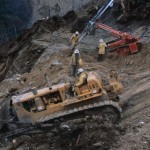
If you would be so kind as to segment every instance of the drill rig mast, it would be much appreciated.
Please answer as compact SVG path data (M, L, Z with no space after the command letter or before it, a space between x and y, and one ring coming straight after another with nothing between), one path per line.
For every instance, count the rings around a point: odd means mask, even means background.
M113 35L113 36L117 38L116 40L111 41L107 43L108 47L108 51L116 52L119 55L126 55L135 53L139 51L140 42L140 38L137 37L129 34L125 32L121 32L114 29L108 26L101 23L96 23L98 22L94 23L95 28L98 28L106 31Z

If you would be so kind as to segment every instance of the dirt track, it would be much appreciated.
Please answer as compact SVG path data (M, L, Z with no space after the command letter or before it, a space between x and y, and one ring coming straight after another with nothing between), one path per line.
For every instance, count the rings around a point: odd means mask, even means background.
M34 149L102 149L123 150L144 149L148 150L150 146L150 92L150 60L149 37L142 37L143 46L142 49L139 53L125 57L121 56L119 57L108 54L103 62L97 62L97 55L96 48L99 38L103 37L105 41L109 41L111 37L104 32L96 29L95 35L87 35L78 47L82 51L82 55L84 62L84 67L86 71L94 70L105 80L108 76L108 71L114 69L118 71L122 78L125 89L123 94L121 96L121 102L124 106L123 115L124 116L120 124L116 125L106 122L101 122L101 119L96 115L91 117L91 119L86 119L81 117L64 122L65 128L62 129L61 126L56 123L53 124L54 128L47 133L39 135L24 136L18 137L13 137L18 140L16 144L12 144L12 138L7 142L5 141L2 149L18 149L18 150L27 148ZM62 28L59 26L57 31L51 30L50 25L51 21L47 22L38 23L19 40L15 45L10 46L9 51L13 53L13 63L8 67L9 71L5 74L6 78L0 84L0 92L2 99L4 95L12 92L17 92L22 93L29 90L31 87L35 86L39 88L46 85L44 74L47 73L52 84L55 84L69 81L70 77L70 68L69 64L70 60L68 43L68 39L71 35L69 30L66 26ZM149 22L144 20L142 22L134 21L125 25L118 24L114 21L109 21L109 19L104 19L103 21L114 28L125 31L124 26L131 33L140 36L145 30L144 26L147 26L146 36L150 36L150 29ZM0 51L2 52L8 48L8 44ZM21 73L21 76L16 75ZM63 20L62 23L64 25Z

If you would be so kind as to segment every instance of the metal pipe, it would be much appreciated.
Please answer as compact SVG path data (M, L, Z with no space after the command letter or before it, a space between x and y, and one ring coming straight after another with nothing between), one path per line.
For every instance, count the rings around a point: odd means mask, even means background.
M35 95L37 95L37 91L36 87L32 87L34 88L31 88L32 93Z
M87 23L87 25L81 34L81 35L78 42L80 42L82 39L86 34L93 26L93 25L96 21L96 20L100 18L108 8L113 6L113 4L114 0L108 0L98 11L96 15Z

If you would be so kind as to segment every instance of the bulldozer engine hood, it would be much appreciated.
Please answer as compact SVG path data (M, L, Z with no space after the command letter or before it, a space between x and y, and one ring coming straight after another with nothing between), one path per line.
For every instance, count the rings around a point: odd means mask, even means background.
M13 104L19 102L23 102L28 100L33 99L37 97L44 96L42 95L48 94L61 90L66 90L69 84L70 83L65 84L64 83L60 84L52 86L52 89L49 89L49 87L44 88L37 90L37 94L35 96L31 90L30 92L17 96L13 96L12 98L12 102Z

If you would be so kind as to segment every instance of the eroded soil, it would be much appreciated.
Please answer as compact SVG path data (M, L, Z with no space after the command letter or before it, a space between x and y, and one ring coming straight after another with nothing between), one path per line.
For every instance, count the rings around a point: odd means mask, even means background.
M123 107L123 118L119 124L114 124L108 121L102 120L100 115L98 114L87 115L83 117L79 115L71 119L58 121L54 122L49 130L42 134L24 135L7 139L1 138L1 149L7 149L11 150L15 149L19 150L32 149L58 149L62 150L71 149L96 149L105 150L109 149L116 150L126 150L141 149L148 150L150 146L150 92L150 48L150 31L149 20L133 21L126 24L119 24L114 20L110 20L111 11L102 21L106 24L121 31L126 31L137 36L145 35L141 37L142 44L142 48L140 52L129 56L118 56L107 53L105 60L101 62L97 62L97 46L99 38L103 38L107 43L112 37L106 32L97 29L93 35L87 35L78 46L84 61L83 68L87 71L95 71L104 79L108 79L108 72L112 69L116 69L122 78L122 81L125 88L123 94L120 96ZM45 73L47 73L50 79L52 85L60 83L65 83L70 81L70 47L68 44L68 40L71 35L70 31L73 23L77 24L76 15L69 25L64 18L53 18L49 20L37 22L32 28L24 33L17 41L13 41L2 47L1 46L0 75L0 98L1 106L7 104L11 95L24 93L34 87L40 88L47 86L44 77ZM87 16L88 13L84 15Z

